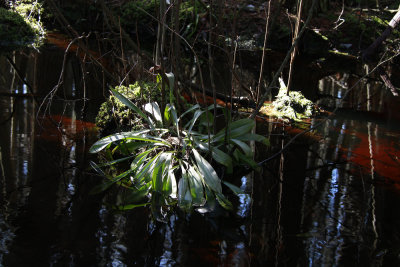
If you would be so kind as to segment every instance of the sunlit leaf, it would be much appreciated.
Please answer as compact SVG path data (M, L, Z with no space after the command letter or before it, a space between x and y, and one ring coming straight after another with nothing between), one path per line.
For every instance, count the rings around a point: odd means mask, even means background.
M199 174L191 165L188 171L188 178L193 205L195 205L199 206L204 205L205 201L203 186L202 180Z
M163 177L165 176L164 171L170 167L166 165L170 163L171 155L171 153L166 153L167 152L160 154L160 155L155 164L155 166L152 172L153 189L156 191L161 193L163 189Z
M173 124L176 129L177 134L178 138L180 136L179 123L179 119L177 115L176 109L174 105L167 104L168 110L171 115Z
M155 148L149 150L147 150L137 155L135 159L132 161L131 165L131 169L134 170L139 166L146 160L147 156L150 152L154 151Z
M177 198L177 187L176 178L173 169L169 169L168 172L165 177L163 188L163 190L167 196L169 196L172 198Z
M173 104L174 94L173 95L174 90L175 78L174 74L171 72L169 73L165 73L166 76L168 80L169 89L170 94L169 96L170 104Z
M101 167L100 169L101 165L97 165L95 162L91 161L89 163L94 170L99 174L104 177L108 177L101 169Z
M144 110L151 114L157 122L162 122L162 118L160 108L157 102L153 102L149 103L146 103L144 106Z
M103 138L102 138L93 144L91 148L89 150L90 153L96 153L102 150L110 144L114 142L125 140L129 138L133 139L135 137L139 137L148 132L150 131L148 130L140 130L142 131L128 132L123 132L110 135Z
M167 104L164 111L164 123L169 126L170 124L171 126L172 120L171 109L171 105L169 104Z
M178 203L180 207L184 210L189 210L191 206L192 200L191 194L189 188L188 180L187 179L187 175L186 171L183 171L181 179L179 180L178 187Z
M152 174L153 191L161 192L162 190L162 173L164 160L163 159L163 153L157 160L153 169Z
M142 181L142 179L148 177L148 174L152 174L151 173L154 168L158 158L162 152L159 152L159 153L146 163L135 176L134 179L136 179L138 181ZM145 179L147 183L149 181L146 179Z
M186 124L184 128L187 128L188 134L190 134L194 125L195 124L197 120L201 115L204 111L198 110L196 110L191 120Z
M233 206L231 202L221 193L216 193L216 198L218 202L222 207L226 209L231 210L233 209Z
M202 157L195 149L192 149L198 167L204 178L205 184L210 187L213 191L220 193L222 192L221 183L219 178L216 172L209 162Z

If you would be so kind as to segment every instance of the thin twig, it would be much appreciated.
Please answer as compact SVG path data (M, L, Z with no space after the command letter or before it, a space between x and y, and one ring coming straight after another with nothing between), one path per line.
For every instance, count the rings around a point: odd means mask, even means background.
M261 63L260 70L259 78L256 91L256 99L257 103L259 101L260 93L261 82L262 80L264 68L265 54L267 41L268 35L268 29L269 25L271 8L271 4L272 0L270 0L268 4L268 11L266 15L265 36L264 34L264 37L263 50Z
M291 57L289 65L289 70L287 86L287 94L288 96L292 86L292 81L293 69L294 61L297 51L297 44L296 44L291 54ZM294 34L293 38L293 42L294 44L294 40L297 39L301 20L301 16L303 4L303 0L298 0L300 1L297 7L297 17Z

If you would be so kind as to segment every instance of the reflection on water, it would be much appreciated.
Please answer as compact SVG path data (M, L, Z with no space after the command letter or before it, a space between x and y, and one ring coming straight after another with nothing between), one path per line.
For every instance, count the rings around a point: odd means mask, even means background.
M232 213L219 208L214 213L173 214L165 224L151 221L151 212L145 207L122 213L114 212L107 204L111 201L107 195L89 195L89 191L101 179L89 172L87 149L97 136L93 123L81 120L83 105L89 105L88 114L94 114L97 106L82 100L79 72L74 74L73 65L78 63L71 57L62 91L66 99L55 98L46 116L36 116L38 105L31 97L1 95L0 102L3 112L0 116L0 265L11 266L51 265L72 266L313 266L327 265L394 266L400 264L400 215L397 208L400 204L399 129L386 118L376 117L372 112L383 112L386 104L380 98L361 109L370 113L341 112L314 131L314 138L296 141L283 155L268 163L260 173L230 179L245 192L237 197L231 196L237 207ZM21 68L28 65L26 78L39 95L52 89L59 78L50 77L44 82L41 73L50 67L56 77L61 70L49 64L39 64L47 52L54 54L54 58L63 59L54 50L15 58ZM8 64L1 61L0 93L29 93ZM256 152L260 161L280 149L291 136L280 135L283 127L270 124L266 134L271 134L271 146ZM325 92L339 98L343 96L348 84L343 82ZM371 87L368 94L379 95L379 90ZM364 96L358 96L361 104Z

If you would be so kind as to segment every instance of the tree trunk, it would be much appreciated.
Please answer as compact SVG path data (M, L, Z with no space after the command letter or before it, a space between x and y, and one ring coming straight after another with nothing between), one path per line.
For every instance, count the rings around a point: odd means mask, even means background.
M365 50L364 51L362 57L365 62L369 62L373 61L373 56L377 53L378 49L381 45L390 35L395 28L399 25L400 21L400 8L397 13L395 15L390 22L388 26L382 34Z

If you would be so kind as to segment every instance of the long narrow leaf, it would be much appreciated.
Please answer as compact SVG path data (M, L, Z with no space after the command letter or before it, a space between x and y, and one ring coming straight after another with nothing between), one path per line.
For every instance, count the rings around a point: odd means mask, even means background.
M266 145L269 145L269 139L266 137L258 134L248 133L236 137L237 140L244 141L254 141L262 143Z
M250 146L243 142L239 140L235 139L233 139L229 140L241 148L244 153L246 157L251 157L253 154L253 152Z
M197 151L197 150L193 149L193 154L194 154L197 165L200 171L204 177L205 183L208 186L214 191L220 193L222 192L221 183L219 178L216 172L209 162L202 157Z
M148 150L143 152L136 156L136 158L132 161L131 165L131 169L134 170L138 168L146 159L148 154L153 151L154 151L155 148Z
M195 169L191 166L188 171L188 178L193 205L197 206L201 206L204 205L205 201L203 186L202 180L199 174Z
M180 121L184 116L190 112L192 112L192 111L200 108L200 106L201 105L197 104L195 105L194 105L187 110L182 114L181 115L179 118Z
M89 162L92 168L99 174L104 177L108 177L101 169L100 167L102 166L96 164L95 162L91 161Z
M190 134L192 130L192 129L195 124L197 120L204 112L205 111L197 110L196 110L194 114L192 119L185 125L185 129L186 128L189 126L188 130L188 134Z
M143 200L149 192L150 187L150 183L146 184L145 184L139 188L135 188L129 191L131 192L123 199L124 203L130 204L135 203L142 202Z
M111 135L103 138L99 140L93 144L89 151L91 153L96 153L102 150L106 147L111 143L120 141L125 140L134 140L152 143L154 143L154 145L161 145L170 146L170 144L161 138L156 137L149 135L145 135L144 133L149 131L147 129L146 131L128 132L124 132Z
M174 199L177 198L177 187L176 178L173 169L169 169L168 173L166 174L165 181L163 187L163 193L164 191L166 195L169 196Z
M182 178L179 180L178 187L178 203L180 207L184 210L189 210L191 206L192 200L191 194L189 188L188 180L187 179L187 174L185 170L182 174Z
M174 124L176 128L178 137L180 137L179 123L179 119L176 111L175 106L171 106L171 113L174 123Z
M111 143L119 141L124 139L130 136L139 136L145 133L149 132L149 130L141 130L143 131L129 132L123 132L110 135L103 138L102 138L93 144L89 150L90 153L96 153L100 151L105 148L105 147Z
M120 142L113 150L113 152L114 154L116 150L117 151L122 154L127 155L129 155L133 153L138 149L144 147L149 146L149 143L147 142L138 142L137 140L127 139L126 142Z
M245 163L252 168L257 171L261 168L260 167L252 158L248 157L242 153L237 149L234 152L234 156L236 156L237 157L239 161L241 161Z
M129 170L122 173L111 180L94 187L90 192L90 194L94 194L102 192L108 189L109 187L118 182L127 176L133 173L133 171L131 170Z
M171 72L169 73L165 73L166 76L168 80L169 90L169 98L171 106L173 103L174 95L173 91L174 92L175 77L173 73Z
M164 169L166 168L165 164L171 156L171 154L169 153L162 153L160 155L155 163L155 166L153 170L152 176L153 186L153 190L154 190L160 193L162 192L163 184Z
M146 206L151 204L147 202L146 203L136 204L132 204L124 205L114 206L114 209L121 211L129 210L139 207L141 207Z
M162 157L160 156L154 164L155 164L155 167L153 168L152 175L152 183L153 191L160 192L161 194L162 188L162 166L164 162L163 161Z
M160 152L145 164L141 170L135 175L134 179L138 180L140 182L144 179L142 178L146 178L148 174L150 174L153 169L154 169L155 165L155 163L162 152ZM148 182L147 180L146 182Z
M223 181L224 184L229 188L230 188L233 193L237 195L242 194L244 194L243 190L242 190L238 187L226 181Z
M249 133L254 126L255 126L255 122L253 120L245 118L237 121L232 122L228 127L228 137L231 138L235 138L242 135ZM226 129L224 128L216 134L213 138L213 142L222 141L225 139L226 131Z
M232 210L233 208L233 206L231 202L221 193L217 193L216 196L218 203L224 208L228 210Z
M134 111L146 121L147 121L152 129L154 128L154 126L146 114L143 113L134 103L124 96L114 89L111 89L112 92L115 97L116 97L124 104L130 109Z
M118 159L111 161L96 165L98 168L107 166L111 166L118 163L123 162L134 157L135 156L130 156L126 157ZM94 162L90 162L90 163L92 166L92 168L93 168L97 171L94 166L93 167L92 163L95 164ZM102 172L104 176L107 176L103 173L105 172Z
M144 105L144 110L151 114L157 122L162 122L162 118L160 108L157 102L152 102Z
M219 163L219 164L224 165L227 169L227 171L229 174L233 172L233 169L232 158L226 153L217 148L213 147L215 148L212 148L212 155L213 159Z

